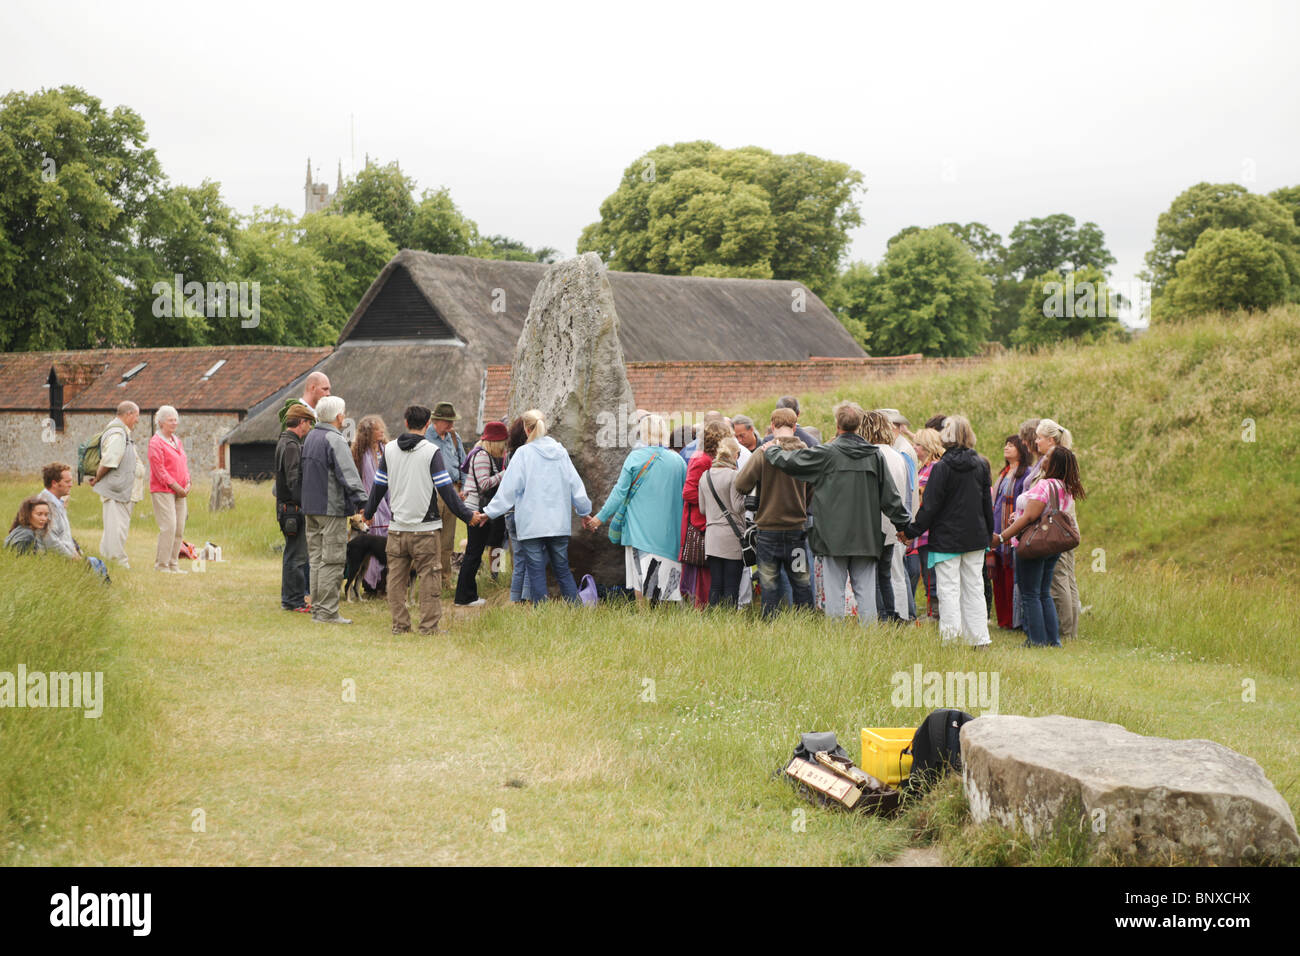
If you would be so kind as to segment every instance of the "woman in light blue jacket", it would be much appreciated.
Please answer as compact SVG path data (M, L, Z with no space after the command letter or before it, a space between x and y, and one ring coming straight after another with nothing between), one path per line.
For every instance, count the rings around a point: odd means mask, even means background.
M568 547L572 523L570 508L584 519L591 514L591 504L582 481L563 446L546 435L546 424L540 411L533 409L524 413L523 420L528 442L513 455L495 495L484 512L489 518L496 518L515 508L515 525L527 568L530 597L536 603L547 598L546 567L548 559L565 600L578 603L577 586L568 563Z

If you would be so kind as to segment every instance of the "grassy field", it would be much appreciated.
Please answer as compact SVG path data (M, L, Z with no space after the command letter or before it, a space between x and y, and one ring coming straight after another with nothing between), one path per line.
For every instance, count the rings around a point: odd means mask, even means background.
M155 531L147 502L136 516L129 548L136 570L117 572L108 592L50 557L37 562L0 554L0 668L103 670L106 702L99 721L57 710L0 710L0 863L13 864L870 864L937 840L949 863L1080 862L1087 854L1073 843L1033 848L1001 832L964 827L961 791L952 785L893 823L815 811L773 778L803 730L833 730L856 756L858 727L916 725L928 708L891 705L892 674L922 670L998 672L1000 713L1070 715L1118 722L1141 734L1211 738L1256 758L1293 808L1300 811L1300 719L1295 447L1296 312L1279 312L1223 330L1209 322L1151 333L1134 344L1000 361L986 368L845 391L868 405L892 404L918 420L939 409L969 413L988 454L1024 416L1047 413L1074 429L1092 497L1079 508L1085 549L1105 548L1105 570L1080 553L1081 637L1057 653L1027 652L1002 631L988 653L941 648L933 626L891 631L793 614L765 627L748 616L679 610L513 608L489 585L490 608L446 617L451 634L435 640L390 635L386 604L348 605L352 627L326 627L278 609L278 540L267 486L236 483L236 511L210 516L200 489L187 538L223 544L228 561L181 577L149 572ZM83 543L98 543L98 499L85 487L74 490L72 517ZM832 396L805 396L808 419L825 427ZM0 480L0 501L15 505L28 486ZM1254 417L1257 442L1241 442L1241 419Z

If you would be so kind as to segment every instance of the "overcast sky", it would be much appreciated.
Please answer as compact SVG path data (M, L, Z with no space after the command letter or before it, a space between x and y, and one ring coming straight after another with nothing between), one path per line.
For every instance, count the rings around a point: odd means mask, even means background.
M1112 278L1124 281L1140 270L1159 214L1181 190L1199 181L1242 182L1259 193L1300 182L1300 3L1282 2L901 3L638 3L476 4L400 3L299 4L128 2L6 5L0 15L0 90L75 84L111 105L127 105L142 115L166 173L179 184L214 179L237 210L279 204L301 214L308 154L332 189L340 159L346 176L369 155L399 163L422 187L443 186L483 231L570 252L627 165L657 144L697 139L845 161L865 174L864 225L853 233L852 258L877 261L890 235L910 224L982 220L1005 238L1017 220L1059 212L1099 223L1118 262Z

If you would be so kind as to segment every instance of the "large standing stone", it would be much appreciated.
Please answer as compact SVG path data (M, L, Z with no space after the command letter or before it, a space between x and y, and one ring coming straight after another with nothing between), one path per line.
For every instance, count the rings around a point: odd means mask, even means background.
M234 505L233 487L230 474L226 469L213 469L210 474L212 479L209 506L210 511L233 509Z
M1291 859L1300 851L1300 838L1290 808L1254 760L1207 739L1175 740L1133 734L1119 725L1055 715L1046 717L984 716L964 725L961 732L963 781L974 822L991 820L1034 836L1051 831L1056 824L1087 827L1103 846L1145 863L1161 863L1177 857L1228 866L1258 858Z
M619 338L619 322L604 265L594 252L553 265L537 286L516 348L508 405L510 419L533 407L544 412L550 436L567 449L596 511L601 507L618 478L622 463L630 448L625 440L626 428L611 427L611 423L624 422L634 407ZM604 585L624 583L623 551L610 543L603 527L595 535L584 531L575 516L569 551L571 566L578 581L587 572Z

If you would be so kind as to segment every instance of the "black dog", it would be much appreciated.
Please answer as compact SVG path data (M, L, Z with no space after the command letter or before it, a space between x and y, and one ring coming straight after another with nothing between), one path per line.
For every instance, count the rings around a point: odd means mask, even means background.
M373 558L386 570L386 537L363 532L353 534L347 546L343 591L345 600L359 600L361 580L367 557Z

